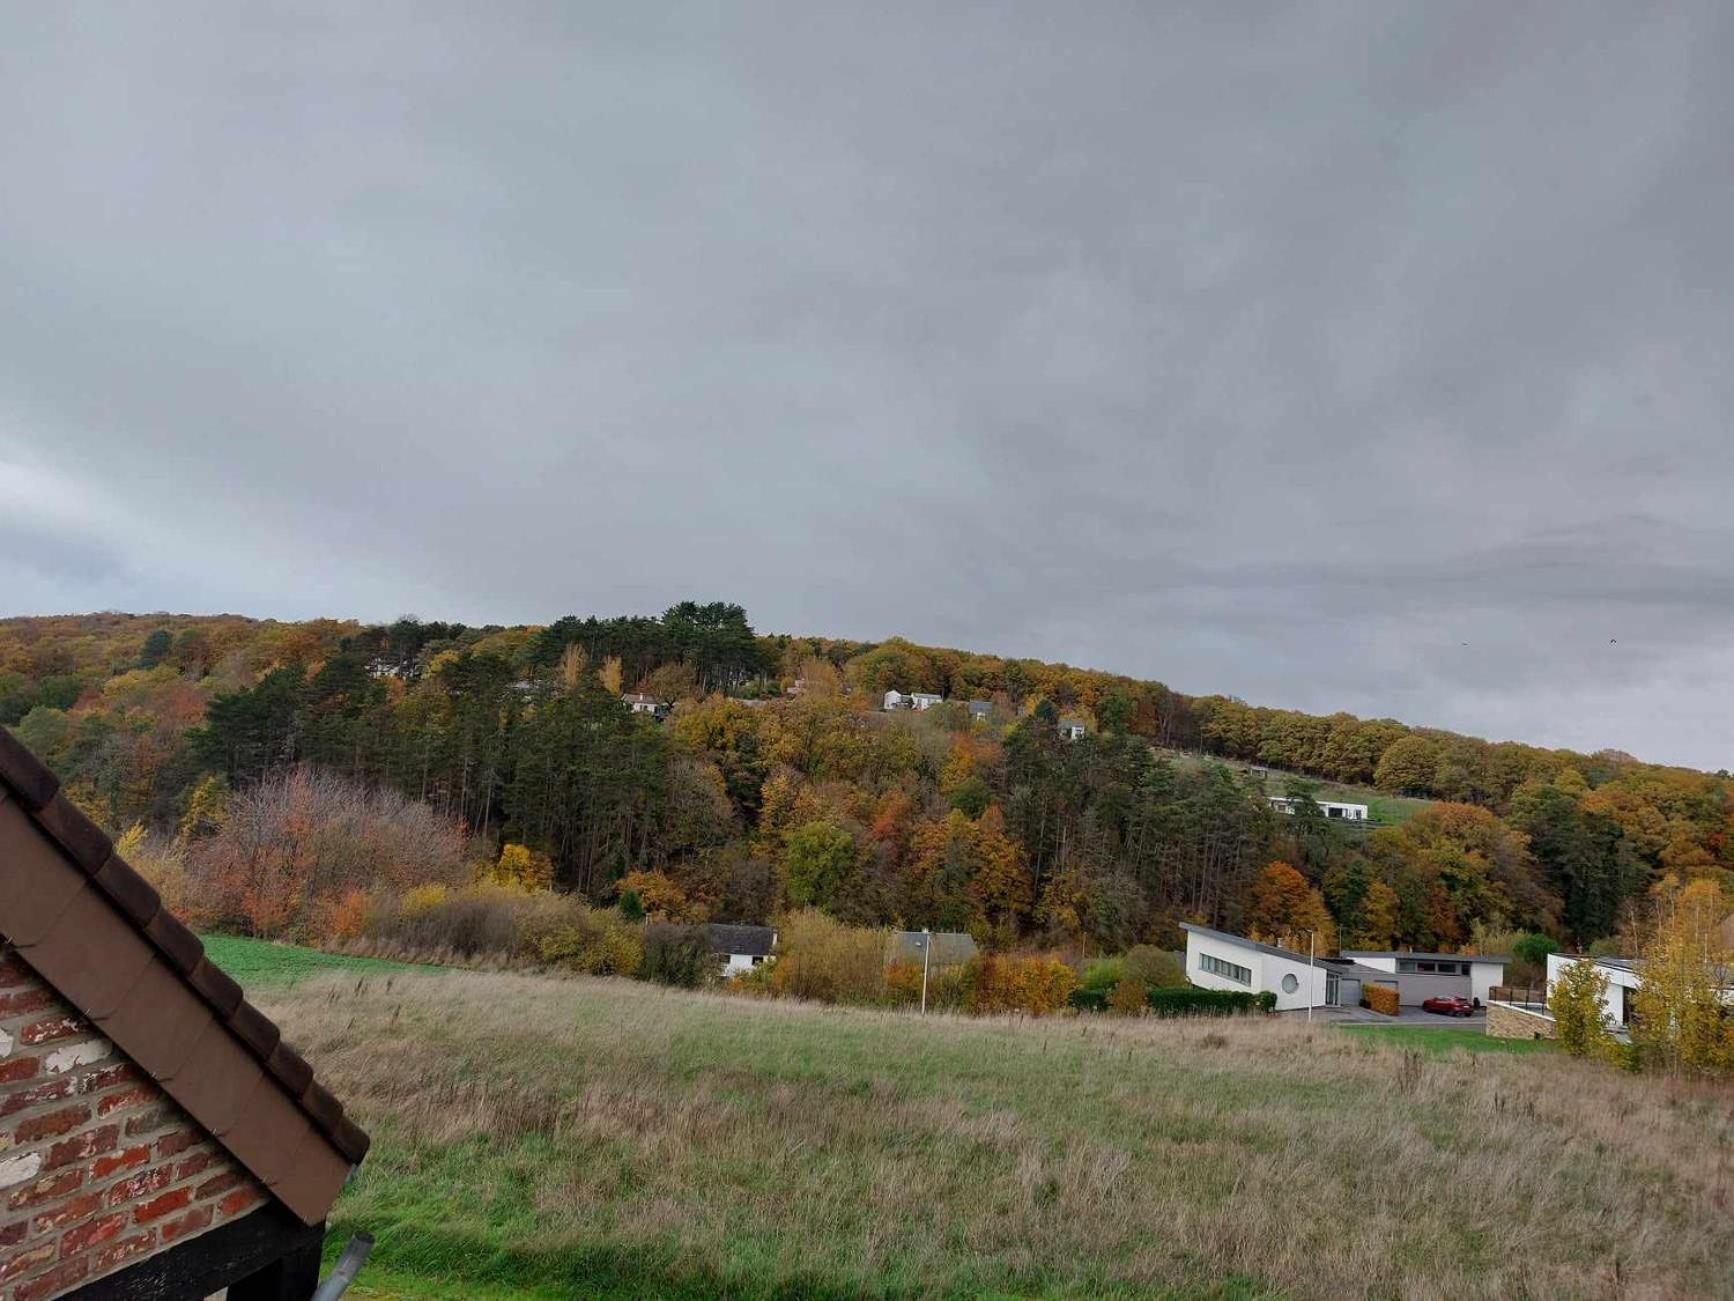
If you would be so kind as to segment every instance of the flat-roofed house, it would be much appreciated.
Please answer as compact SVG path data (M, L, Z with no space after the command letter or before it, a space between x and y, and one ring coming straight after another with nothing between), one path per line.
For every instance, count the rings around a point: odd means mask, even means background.
M1503 984L1505 967L1509 959L1504 956L1387 951L1344 950L1343 956L1393 974L1397 979L1401 1005L1418 1006L1428 998L1451 996L1467 998L1479 1005L1487 1003L1492 988Z

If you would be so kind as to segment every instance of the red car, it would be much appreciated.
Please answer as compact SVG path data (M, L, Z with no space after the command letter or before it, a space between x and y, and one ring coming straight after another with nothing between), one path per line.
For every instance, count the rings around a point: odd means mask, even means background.
M1471 1016L1475 1009L1470 1000L1458 996L1431 997L1423 1001L1421 1007L1425 1012L1464 1017Z

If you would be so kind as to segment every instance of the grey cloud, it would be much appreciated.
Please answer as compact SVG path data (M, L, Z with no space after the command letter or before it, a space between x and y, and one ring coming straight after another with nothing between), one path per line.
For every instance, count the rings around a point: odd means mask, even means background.
M1734 113L1734 14L1707 0L1674 4L1275 6L581 5L13 6L0 56L0 168L0 443L121 501L149 564L72 566L9 587L18 608L129 606L504 620L657 608L688 594L741 599L764 628L920 639L1088 663L1275 704L1364 712L1722 767L1734 710L1714 687L1729 660L1734 310L1734 176L1722 137Z

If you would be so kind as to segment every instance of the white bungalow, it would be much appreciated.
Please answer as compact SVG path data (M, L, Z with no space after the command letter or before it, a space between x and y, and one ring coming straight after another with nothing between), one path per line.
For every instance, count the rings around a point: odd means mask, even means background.
M1323 800L1314 800L1326 818L1362 822L1369 820L1369 806L1365 804ZM1285 796L1268 796L1269 803L1277 812L1292 815L1301 801L1297 797Z

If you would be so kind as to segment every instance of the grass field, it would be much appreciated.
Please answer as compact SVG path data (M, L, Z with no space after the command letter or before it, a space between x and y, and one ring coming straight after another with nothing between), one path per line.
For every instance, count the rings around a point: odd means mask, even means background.
M1089 1019L967 1021L673 992L631 982L412 969L379 979L347 969L253 990L376 1139L374 1149L333 1215L333 1245L364 1228L379 1240L359 1295L373 1298L1135 1296L1180 1298L1732 1296L1734 1111L1728 1091L1633 1077L1545 1052L1474 1052L1457 1031L1313 1028L1271 1020L1166 1022Z
M1264 781L1265 792L1273 796L1287 794L1289 782L1306 783L1312 787L1316 799L1367 804L1370 818L1378 825L1394 825L1406 821L1434 801L1391 795L1375 789L1310 778L1276 769L1268 769ZM1251 765L1241 761L1172 750L1158 750L1161 754L1177 764L1197 766L1207 763L1219 763L1242 773L1250 772Z
M311 976L340 971L357 974L402 973L438 973L439 968L422 967L379 959L331 954L303 947L229 936L208 934L201 937L208 956L250 992L272 986L292 986Z
M1515 1053L1520 1054L1557 1051L1552 1041L1491 1038L1482 1031L1444 1027L1362 1024L1350 1024L1337 1027L1338 1031L1365 1041L1369 1046L1415 1050L1438 1056L1464 1051L1474 1053Z

